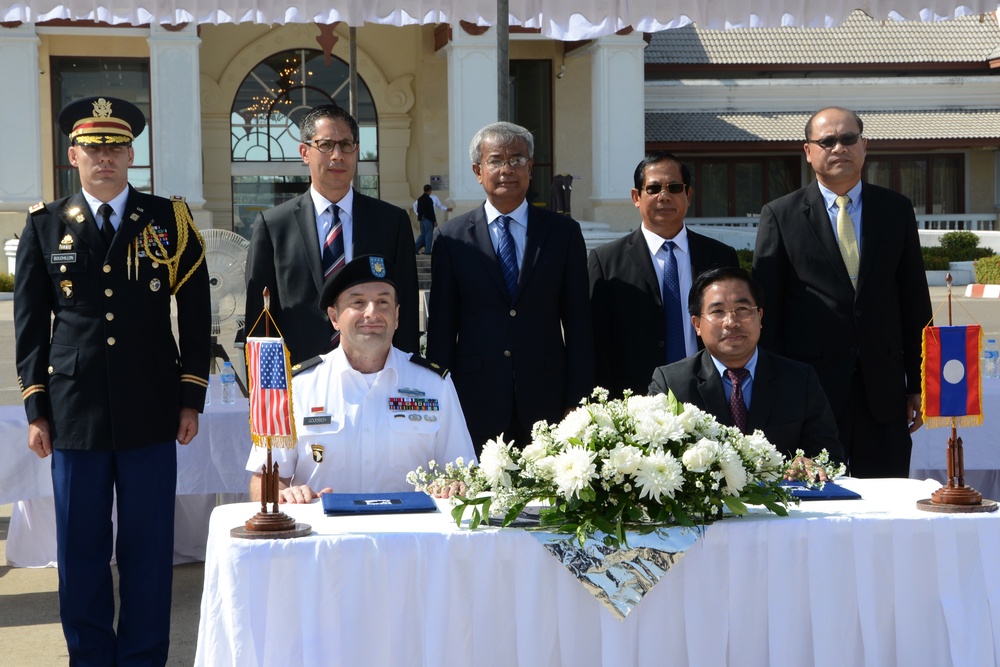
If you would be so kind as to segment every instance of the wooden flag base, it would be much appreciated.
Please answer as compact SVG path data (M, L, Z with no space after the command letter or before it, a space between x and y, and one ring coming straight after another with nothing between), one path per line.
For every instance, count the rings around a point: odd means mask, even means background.
M261 509L256 515L247 520L243 526L238 526L231 529L231 537L247 539L285 539L305 536L311 534L311 525L296 523L294 519L281 512L278 508L278 495L279 467L277 463L272 463L270 445L267 451L267 462L262 468L260 493L261 501ZM267 509L270 502L272 509Z
M948 441L948 458L947 462L948 482L932 494L930 499L917 500L917 509L925 511L941 513L968 513L997 511L998 505L996 501L983 499L982 494L973 488L964 485L964 456L962 439L957 434L957 429L953 425L951 437Z
M922 499L917 502L917 509L925 511L940 513L984 513L997 511L998 507L997 501L986 499L981 499L977 504L952 504L944 502L937 502L932 499ZM974 492L979 496L978 492Z

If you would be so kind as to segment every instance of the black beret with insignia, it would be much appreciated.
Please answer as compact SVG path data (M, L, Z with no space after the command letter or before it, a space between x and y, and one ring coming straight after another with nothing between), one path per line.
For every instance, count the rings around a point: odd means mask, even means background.
M146 121L141 109L129 102L115 97L86 97L68 103L59 111L58 124L62 132L68 136L73 144L100 145L131 145L132 141L145 129Z
M321 311L325 312L328 306L332 305L340 294L349 288L359 284L371 282L384 282L395 287L395 268L393 263L379 255L363 255L357 257L335 272L327 280L322 290L318 305Z

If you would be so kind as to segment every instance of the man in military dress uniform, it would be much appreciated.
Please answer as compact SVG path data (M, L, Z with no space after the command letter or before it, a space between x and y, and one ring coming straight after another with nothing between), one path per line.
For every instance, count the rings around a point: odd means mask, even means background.
M293 415L296 421L297 446L293 449L272 448L272 459L279 464L279 502L306 504L325 492L385 492L413 490L405 480L406 473L433 460L443 464L461 457L468 463L476 458L459 400L448 372L420 357L391 346L399 318L394 265L379 255L358 256L329 278L322 291L319 304L340 334L340 346L325 355L314 357L292 368ZM246 466L254 474L249 491L253 500L260 500L260 471L266 460L266 449L254 448Z
M80 99L65 106L58 116L59 128L70 137L69 162L78 170L83 191L52 203L32 206L18 245L15 284L16 361L29 427L29 447L42 458L51 456L57 535L60 613L71 665L164 665L169 641L177 441L186 445L198 432L198 414L204 404L210 356L210 300L203 245L185 203L140 193L128 184L128 169L133 160L132 140L146 127L142 111L124 100L105 97ZM112 501L117 494L118 535L115 543L120 585L117 631L112 573ZM171 294L176 300L179 348L171 329Z

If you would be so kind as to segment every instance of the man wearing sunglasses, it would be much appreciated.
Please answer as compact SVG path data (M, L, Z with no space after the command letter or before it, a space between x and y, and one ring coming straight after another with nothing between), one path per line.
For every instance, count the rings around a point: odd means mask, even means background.
M626 388L639 395L645 393L653 369L695 354L702 346L685 312L684 303L694 278L711 267L738 266L737 254L732 247L687 229L684 220L693 194L689 169L674 154L656 151L646 156L635 169L632 199L641 216L640 227L628 235L591 251L588 263L595 344L597 383L619 397Z
M406 352L419 352L417 279L413 232L408 215L403 209L362 194L353 189L360 147L358 123L347 111L333 104L314 107L302 120L299 153L310 172L311 186L307 192L256 216L247 260L246 333L264 336L263 323L254 328L263 309L262 289L269 288L270 312L289 349L292 364L326 353L339 344L339 337L327 317L316 308L324 280L356 256L372 254L387 258L397 267L396 287L401 319L392 343Z
M922 424L920 405L921 332L932 316L913 206L907 197L861 180L867 145L861 118L853 111L834 107L817 111L806 124L804 152L817 177L808 186L765 205L761 213L753 269L768 302L768 326L762 330L761 346L815 367L834 412L852 476L862 477L908 477L911 435Z

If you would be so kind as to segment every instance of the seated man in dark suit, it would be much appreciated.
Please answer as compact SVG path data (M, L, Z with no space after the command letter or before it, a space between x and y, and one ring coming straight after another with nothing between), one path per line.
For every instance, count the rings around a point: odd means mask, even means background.
M815 457L824 447L834 461L843 462L844 454L831 409L814 370L809 366L757 348L763 314L761 291L745 270L731 267L708 270L695 279L690 292L688 308L694 327L706 348L696 355L656 369L649 390L650 394L673 392L679 401L693 404L714 415L722 424L738 426L745 434L760 429L776 448L790 458L798 448L808 457ZM809 466L810 461L799 461L802 465Z

